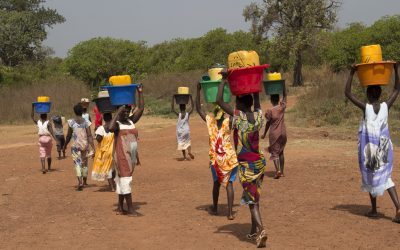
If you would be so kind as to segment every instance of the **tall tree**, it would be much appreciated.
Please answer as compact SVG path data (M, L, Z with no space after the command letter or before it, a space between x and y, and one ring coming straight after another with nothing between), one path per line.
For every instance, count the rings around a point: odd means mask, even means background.
M269 37L275 37L274 49L279 52L283 56L288 56L293 66L294 72L293 78L294 80L293 85L298 86L303 85L302 68L302 52L312 46L318 37L317 35L320 30L327 30L332 29L337 20L336 13L341 1L327 0L263 0L262 4L251 3L250 5L246 6L243 12L246 21L251 21L252 25L251 30L258 42Z
M14 66L26 60L42 59L45 54L46 49L42 47L42 43L47 37L47 28L51 28L55 24L64 22L65 18L59 14L56 10L44 7L45 0L0 0L0 59L2 63L10 66Z

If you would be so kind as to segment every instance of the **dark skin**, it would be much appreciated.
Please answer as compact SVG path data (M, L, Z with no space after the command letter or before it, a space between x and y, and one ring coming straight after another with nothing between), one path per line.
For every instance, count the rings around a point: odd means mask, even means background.
M117 134L119 130L119 124L116 122L118 121L123 124L130 125L130 121L137 123L140 119L143 113L144 109L143 86L139 86L138 91L138 95L139 103L138 107L134 113L134 114L130 116L131 107L127 106L123 106L119 107L115 115L111 121L109 127L110 131ZM134 212L132 201L132 197L131 192L130 194L120 195L118 197L118 203L117 214L126 214L129 216L136 216L140 215L135 211ZM123 203L125 199L128 209L126 212L123 208ZM133 175L133 169L130 174ZM138 166L140 163L138 159ZM120 178L119 172L118 175Z
M354 75L357 70L357 68L354 64L351 68L349 77L346 83L345 92L346 97L357 107L361 109L365 114L366 104L353 95L351 91L351 87ZM399 63L394 64L395 80L395 85L393 90L391 94L386 102L389 110L390 109L398 96L400 92L400 83L398 71ZM395 187L392 187L387 190L394 204L396 211L396 215L393 221L399 223L400 223L400 203L398 197L397 192ZM369 211L366 215L370 217L378 217L377 206L377 199L370 194L371 207L371 211ZM380 108L380 104L379 97L377 98L368 94L367 95L368 103L373 105L374 112L378 115Z
M113 178L108 178L108 182L109 186L111 192L115 192L115 183ZM109 125L111 121L111 118L110 120L106 119L103 115L104 120L104 124L103 126L107 134L108 132L109 134ZM103 138L104 137L100 135L96 135L96 141L100 144L102 142Z
M228 216L227 216L229 220L233 220L234 219L233 212L233 208L234 194L233 185L231 181L229 181L226 187L228 204ZM219 214L218 213L218 206L219 192L221 184L217 181L215 181L213 185L213 205L210 212L215 215ZM203 120L204 121L206 121L206 115L204 111L202 110L201 105L200 99L201 91L201 85L199 82L197 85L196 105L196 109L198 113ZM221 119L217 120L217 125L218 129L221 129L224 120L224 116L222 116ZM232 117L230 117L230 130L232 127Z
M275 177L273 178L278 179L281 177L284 177L284 152L282 152L279 156L279 157L280 158L273 160L276 171ZM267 138L266 137L266 135L270 127L271 123L271 121L267 121L263 135L260 137L263 139ZM283 86L283 93L282 102L286 103L287 99L287 95L285 83ZM271 98L271 102L274 107L279 105L279 100L272 100Z
M46 172L51 170L51 168L52 158L50 157L47 158L48 169L46 170L45 164L46 160L46 158L41 158L42 173L45 174ZM56 140L51 123L51 121L49 121L47 127L47 128L54 140ZM37 126L38 120L35 119L34 106L32 103L31 118L32 120ZM47 114L40 114L40 120L43 122L47 121Z
M93 138L90 128L87 128L86 130L88 142L92 150L94 151L95 149ZM63 151L65 151L68 145L71 140L73 132L73 129L70 127L69 126L66 138L66 141L64 146ZM80 176L82 177L77 177L78 181L78 191L82 190L83 186L87 185L87 177L84 177ZM85 122L84 118L82 118L82 115L76 115L75 120L77 123L81 124ZM95 155L92 155L92 159L94 156ZM84 154L88 152L83 152Z
M249 204L249 207L251 215L251 219L252 223L251 230L249 235L254 235L258 232L265 232L264 229L259 209L259 203L255 204ZM220 73L223 75L223 79L220 84L218 88L217 99L217 103L228 115L233 116L234 114L234 110L229 104L223 101L223 92L225 84L227 84L226 77L227 79L227 73L225 71ZM252 105L247 105L241 102L237 98L236 105L236 109L237 109L245 113L247 118L250 123L255 124L255 119L254 114L252 109ZM253 93L254 106L254 110L258 110L261 108L259 97L259 93Z
M183 158L182 160L189 160L194 159L194 155L191 152L191 146L189 146L187 150L190 158L187 158L186 154L186 150L182 150ZM175 99L173 95L171 105L171 111L177 115L178 117L180 113L175 110ZM184 118L186 115L186 105L184 104L179 104L180 112L183 116ZM189 116L193 113L194 107L192 95L190 95L190 104L191 102L189 113L188 111Z

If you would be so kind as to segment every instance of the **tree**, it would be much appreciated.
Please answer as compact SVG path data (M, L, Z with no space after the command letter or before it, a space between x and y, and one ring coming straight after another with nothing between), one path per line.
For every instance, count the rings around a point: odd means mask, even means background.
M142 73L144 73L144 59L146 55L146 49L145 42L133 42L128 40L114 39L109 37L103 38L99 37L84 41L79 43L70 50L66 59L66 68L69 73L91 85L92 87L98 85L103 82L108 80L111 75L116 75L125 74L134 75L139 78Z
M50 28L54 25L65 21L64 17L57 13L57 11L52 9L43 7L44 0L0 0L0 60L6 65L11 66L15 66L24 61L29 60L41 60L46 54L46 48L42 48L42 43L47 37L47 33L46 28Z
M246 6L243 12L246 21L252 21L251 31L258 43L269 36L274 37L273 49L275 54L278 52L290 60L294 70L293 75L293 86L299 86L303 84L302 71L302 65L303 61L302 56L303 51L309 48L314 44L318 34L322 30L327 30L332 29L337 20L336 16L336 12L339 6L339 1L329 0L263 0L262 4L251 3L250 5Z

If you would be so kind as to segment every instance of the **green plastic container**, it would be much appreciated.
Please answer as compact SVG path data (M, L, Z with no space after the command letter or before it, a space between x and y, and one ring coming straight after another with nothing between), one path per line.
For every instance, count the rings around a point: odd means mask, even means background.
M218 88L221 82L221 80L217 80L213 81L212 80L204 81L204 80L200 82L203 90L204 96L205 101L208 103L215 103L218 91ZM231 98L231 92L227 83L224 88L223 98L224 102L230 102Z
M283 87L285 83L285 80L275 80L273 81L263 81L264 88L267 95L282 94L283 94Z

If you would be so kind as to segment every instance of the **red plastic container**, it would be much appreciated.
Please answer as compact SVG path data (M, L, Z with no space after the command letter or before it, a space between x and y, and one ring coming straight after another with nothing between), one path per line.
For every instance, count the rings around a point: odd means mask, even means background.
M232 94L236 96L254 93L261 92L262 90L262 84L264 69L269 67L268 63L263 65L243 68L237 68L228 70L228 81L230 88Z

